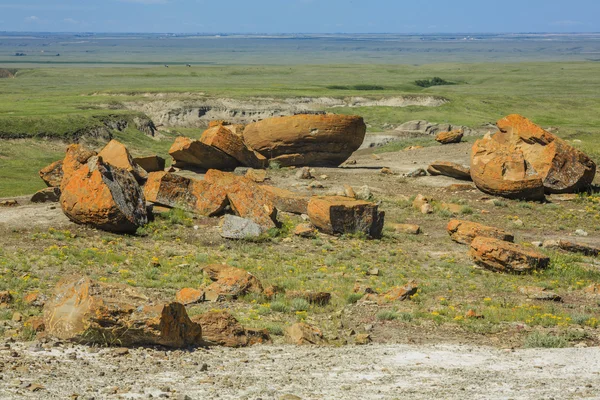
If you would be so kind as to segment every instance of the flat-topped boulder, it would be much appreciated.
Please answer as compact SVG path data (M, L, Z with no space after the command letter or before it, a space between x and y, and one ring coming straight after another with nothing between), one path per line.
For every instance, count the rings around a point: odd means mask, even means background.
M439 175L446 176L461 180L471 180L470 168L466 167L462 165L451 162L445 161L435 161L428 166L427 171L430 175L434 176Z
M338 166L348 159L351 154L359 148L365 138L366 126L362 117L354 116L328 114L324 115L313 115L303 114L292 116L270 118L247 125L243 133L244 142L251 148L258 152L268 159L278 163L282 166Z
M455 129L457 130L445 131L441 132L436 136L435 140L441 144L445 144L460 143L463 137L463 131L460 129Z
M170 148L169 153L175 161L174 164L175 167L189 168L194 168L203 170L207 170L213 168L221 170L232 170L241 164L237 160L215 147L206 144L198 140L194 140L184 137L178 137Z
M318 229L328 234L339 234L362 233L371 237L376 238L381 237L384 223L384 212L378 210L378 206L370 202L339 196L316 196L311 198L308 204L308 215L312 224Z
M510 242L514 242L514 235L501 229L469 221L455 219L450 221L447 226L447 230L452 240L458 243L465 244L470 244L474 238L479 236L488 237Z
M83 165L69 174L67 179L63 180L60 199L62 210L67 217L76 223L89 225L104 230L115 232L135 232L138 227L145 225L148 221L144 196L141 188L131 173L126 170L104 163L100 157L93 156Z
M549 258L538 252L513 243L493 238L478 236L471 242L470 255L477 264L493 271L518 273L529 272L538 269L545 269L549 264Z
M268 167L268 161L263 155L248 148L244 143L242 137L235 134L225 126L221 125L217 125L206 130L201 136L200 141L205 144L216 148L237 160L241 165L253 168L264 168Z
M144 193L146 200L163 206L180 208L204 216L213 216L222 212L228 204L227 194L224 189L219 186L206 181L197 180L188 178L162 171L150 173L144 188Z

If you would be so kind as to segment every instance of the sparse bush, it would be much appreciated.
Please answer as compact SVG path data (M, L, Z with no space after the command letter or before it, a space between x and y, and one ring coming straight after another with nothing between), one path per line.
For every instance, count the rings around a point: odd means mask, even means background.
M353 293L349 295L346 300L347 304L354 304L358 302L363 296L362 294L358 293Z
M418 86L421 87L426 88L434 86L448 85L452 85L455 83L451 82L450 82L438 77L436 77L429 79L417 80L413 83Z
M291 306L294 311L307 311L310 307L310 305L308 301L302 298L296 298L291 301Z
M395 311L391 310L382 310L376 316L378 320L383 321L389 321L398 319L399 316Z
M563 348L568 346L568 341L564 338L560 336L557 336L546 333L535 331L530 334L525 340L524 347L529 348Z
M276 302L272 302L270 305L271 310L278 312L285 313L289 311L289 307L283 302L279 301L274 301Z

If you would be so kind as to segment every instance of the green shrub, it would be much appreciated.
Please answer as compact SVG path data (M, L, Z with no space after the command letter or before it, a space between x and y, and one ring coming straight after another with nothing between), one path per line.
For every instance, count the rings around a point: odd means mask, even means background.
M450 82L438 77L436 77L429 79L417 80L415 81L415 85L425 88L432 87L432 86L451 85L455 83L451 82Z
M529 348L563 348L568 346L568 341L564 338L560 336L557 336L546 333L536 331L527 336L525 342L524 347Z

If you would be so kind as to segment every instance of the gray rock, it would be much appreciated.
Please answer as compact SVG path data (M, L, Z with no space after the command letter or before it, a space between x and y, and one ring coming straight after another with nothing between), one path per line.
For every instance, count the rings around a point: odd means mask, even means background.
M415 177L426 176L427 174L426 170L422 168L417 168L404 175L407 177Z
M416 120L404 123L396 128L395 131L398 132L413 136L428 135L436 135L441 132L446 132L459 129L462 129L464 134L467 135L476 134L476 131L466 126L454 125L447 123L438 124L429 122L424 120Z
M258 237L265 231L261 226L250 220L233 215L227 214L224 218L220 230L221 236L228 239L245 239Z
M42 189L35 193L31 198L31 202L36 203L55 202L59 202L61 192L59 187L48 187L43 189Z
M585 237L588 236L588 233L585 231L581 229L579 229L575 231L575 233L577 236L581 236Z
M372 199L373 197L372 193L370 189L367 185L360 187L359 189L355 191L356 193L356 199L368 201Z

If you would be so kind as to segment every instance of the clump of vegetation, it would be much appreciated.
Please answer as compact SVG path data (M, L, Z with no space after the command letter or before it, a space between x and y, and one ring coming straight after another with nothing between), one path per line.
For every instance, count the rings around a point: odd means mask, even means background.
M451 85L455 84L455 83L447 81L443 79L438 77L433 77L435 78L427 79L417 80L413 83L416 83L414 84L420 87L427 88L434 86Z
M565 338L542 332L536 331L527 336L525 342L524 347L529 348L563 348L568 346L568 342Z
M333 85L327 86L327 89L334 90L349 90L368 91L372 91L385 90L384 86L369 84L357 84L355 85Z

